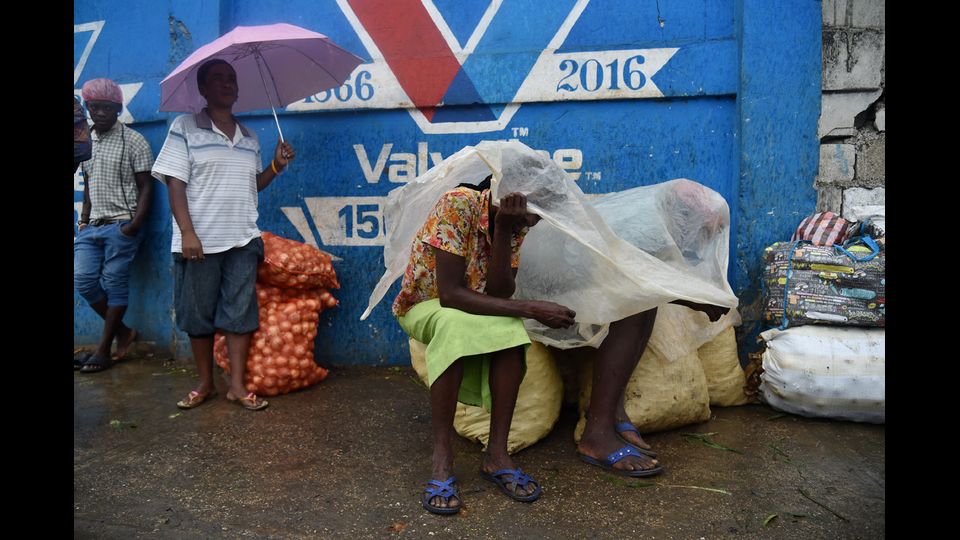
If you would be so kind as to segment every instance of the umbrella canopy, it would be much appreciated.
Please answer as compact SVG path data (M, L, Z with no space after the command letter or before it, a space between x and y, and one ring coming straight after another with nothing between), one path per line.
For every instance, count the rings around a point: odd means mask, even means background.
M199 48L161 82L161 98L160 111L197 113L206 105L206 101L199 93L196 80L196 72L202 64L211 59L221 59L230 63L236 72L239 94L232 111L240 112L284 106L324 90L341 86L355 68L365 60L341 48L324 35L291 24L279 23L259 26L239 26L210 43Z

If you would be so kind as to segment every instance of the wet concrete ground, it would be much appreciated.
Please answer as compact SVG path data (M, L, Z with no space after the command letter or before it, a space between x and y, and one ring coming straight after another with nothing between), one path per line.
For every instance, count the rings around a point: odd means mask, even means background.
M195 385L195 368L185 363L141 354L102 373L74 375L74 529L76 538L574 538L654 538L677 539L748 538L883 538L885 534L885 426L781 416L764 405L714 409L710 422L645 437L659 451L666 473L648 480L624 479L578 461L574 451L575 409L565 409L550 436L515 456L516 463L543 484L543 497L533 504L514 503L478 475L481 447L457 437L455 470L464 496L464 510L453 518L428 514L420 507L420 492L430 470L428 393L410 368L357 368L333 370L327 379L309 390L272 398L269 410L250 412L224 400L225 382L218 379L219 397L195 410L181 411L174 404ZM709 447L683 433L714 433L709 439L739 452Z

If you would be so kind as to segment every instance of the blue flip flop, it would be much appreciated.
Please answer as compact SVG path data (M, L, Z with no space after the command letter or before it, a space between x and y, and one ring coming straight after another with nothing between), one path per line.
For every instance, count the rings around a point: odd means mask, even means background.
M634 445L625 439L622 435L625 432L632 432L636 433L638 437L643 437L632 423L628 422L616 423L614 427L618 437L625 443L634 447L638 451L650 457L654 458L658 457L656 452L650 449L641 448Z
M497 484L501 491L509 497L514 500L522 502L532 502L538 499L542 492L540 484L519 469L501 469L489 474L481 469L480 473L483 478ZM518 496L515 491L518 488L525 488L532 483L536 486L535 490L527 496ZM514 490L507 489L507 484L515 484ZM503 479L505 475L510 475L510 479Z
M614 464L626 457L631 456L640 457L645 455L639 452L637 448L631 445L626 445L608 456L607 458L602 461L578 452L580 459L586 463L600 467L610 472L621 475L631 477L648 477L657 475L663 472L663 467L657 464L653 469L631 470L618 469L613 467Z
M428 511L435 514L446 515L455 514L459 512L462 505L462 498L459 490L452 485L456 482L455 476L450 476L446 481L430 480L427 483L430 487L425 488L422 500L422 506ZM436 496L445 497L449 503L450 497L457 497L461 504L455 507L441 507L430 504L430 500Z

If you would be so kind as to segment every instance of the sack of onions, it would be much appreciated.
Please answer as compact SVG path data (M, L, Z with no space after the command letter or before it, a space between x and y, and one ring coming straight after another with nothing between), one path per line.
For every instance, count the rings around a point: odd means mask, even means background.
M283 288L310 289L320 287L338 289L339 285L330 256L317 248L303 243L281 237L264 231L262 237L264 244L264 259L258 268L258 282Z
M244 382L247 390L263 396L274 396L309 387L324 379L329 372L315 363L313 350L320 313L324 310L337 305L336 299L325 289L301 290L265 286L258 283L256 287L258 298L260 328L253 333L248 354ZM217 364L229 374L230 368L225 336L217 332L214 345L214 354Z

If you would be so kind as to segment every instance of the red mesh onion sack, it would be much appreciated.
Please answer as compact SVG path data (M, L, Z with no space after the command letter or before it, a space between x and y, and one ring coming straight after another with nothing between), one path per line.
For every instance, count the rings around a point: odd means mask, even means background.
M285 289L264 285L258 282L256 286L258 298L260 328L253 333L247 360L244 382L247 391L264 396L274 396L309 387L324 379L329 371L316 365L313 352L319 316L322 311L336 306L338 302L328 290L320 288L311 290ZM214 356L217 363L229 375L230 369L225 336L217 332L214 345Z
M329 255L315 247L299 242L281 237L264 231L262 237L264 244L264 260L258 269L258 282L283 288L311 289L320 287L328 289L339 289L339 284Z

